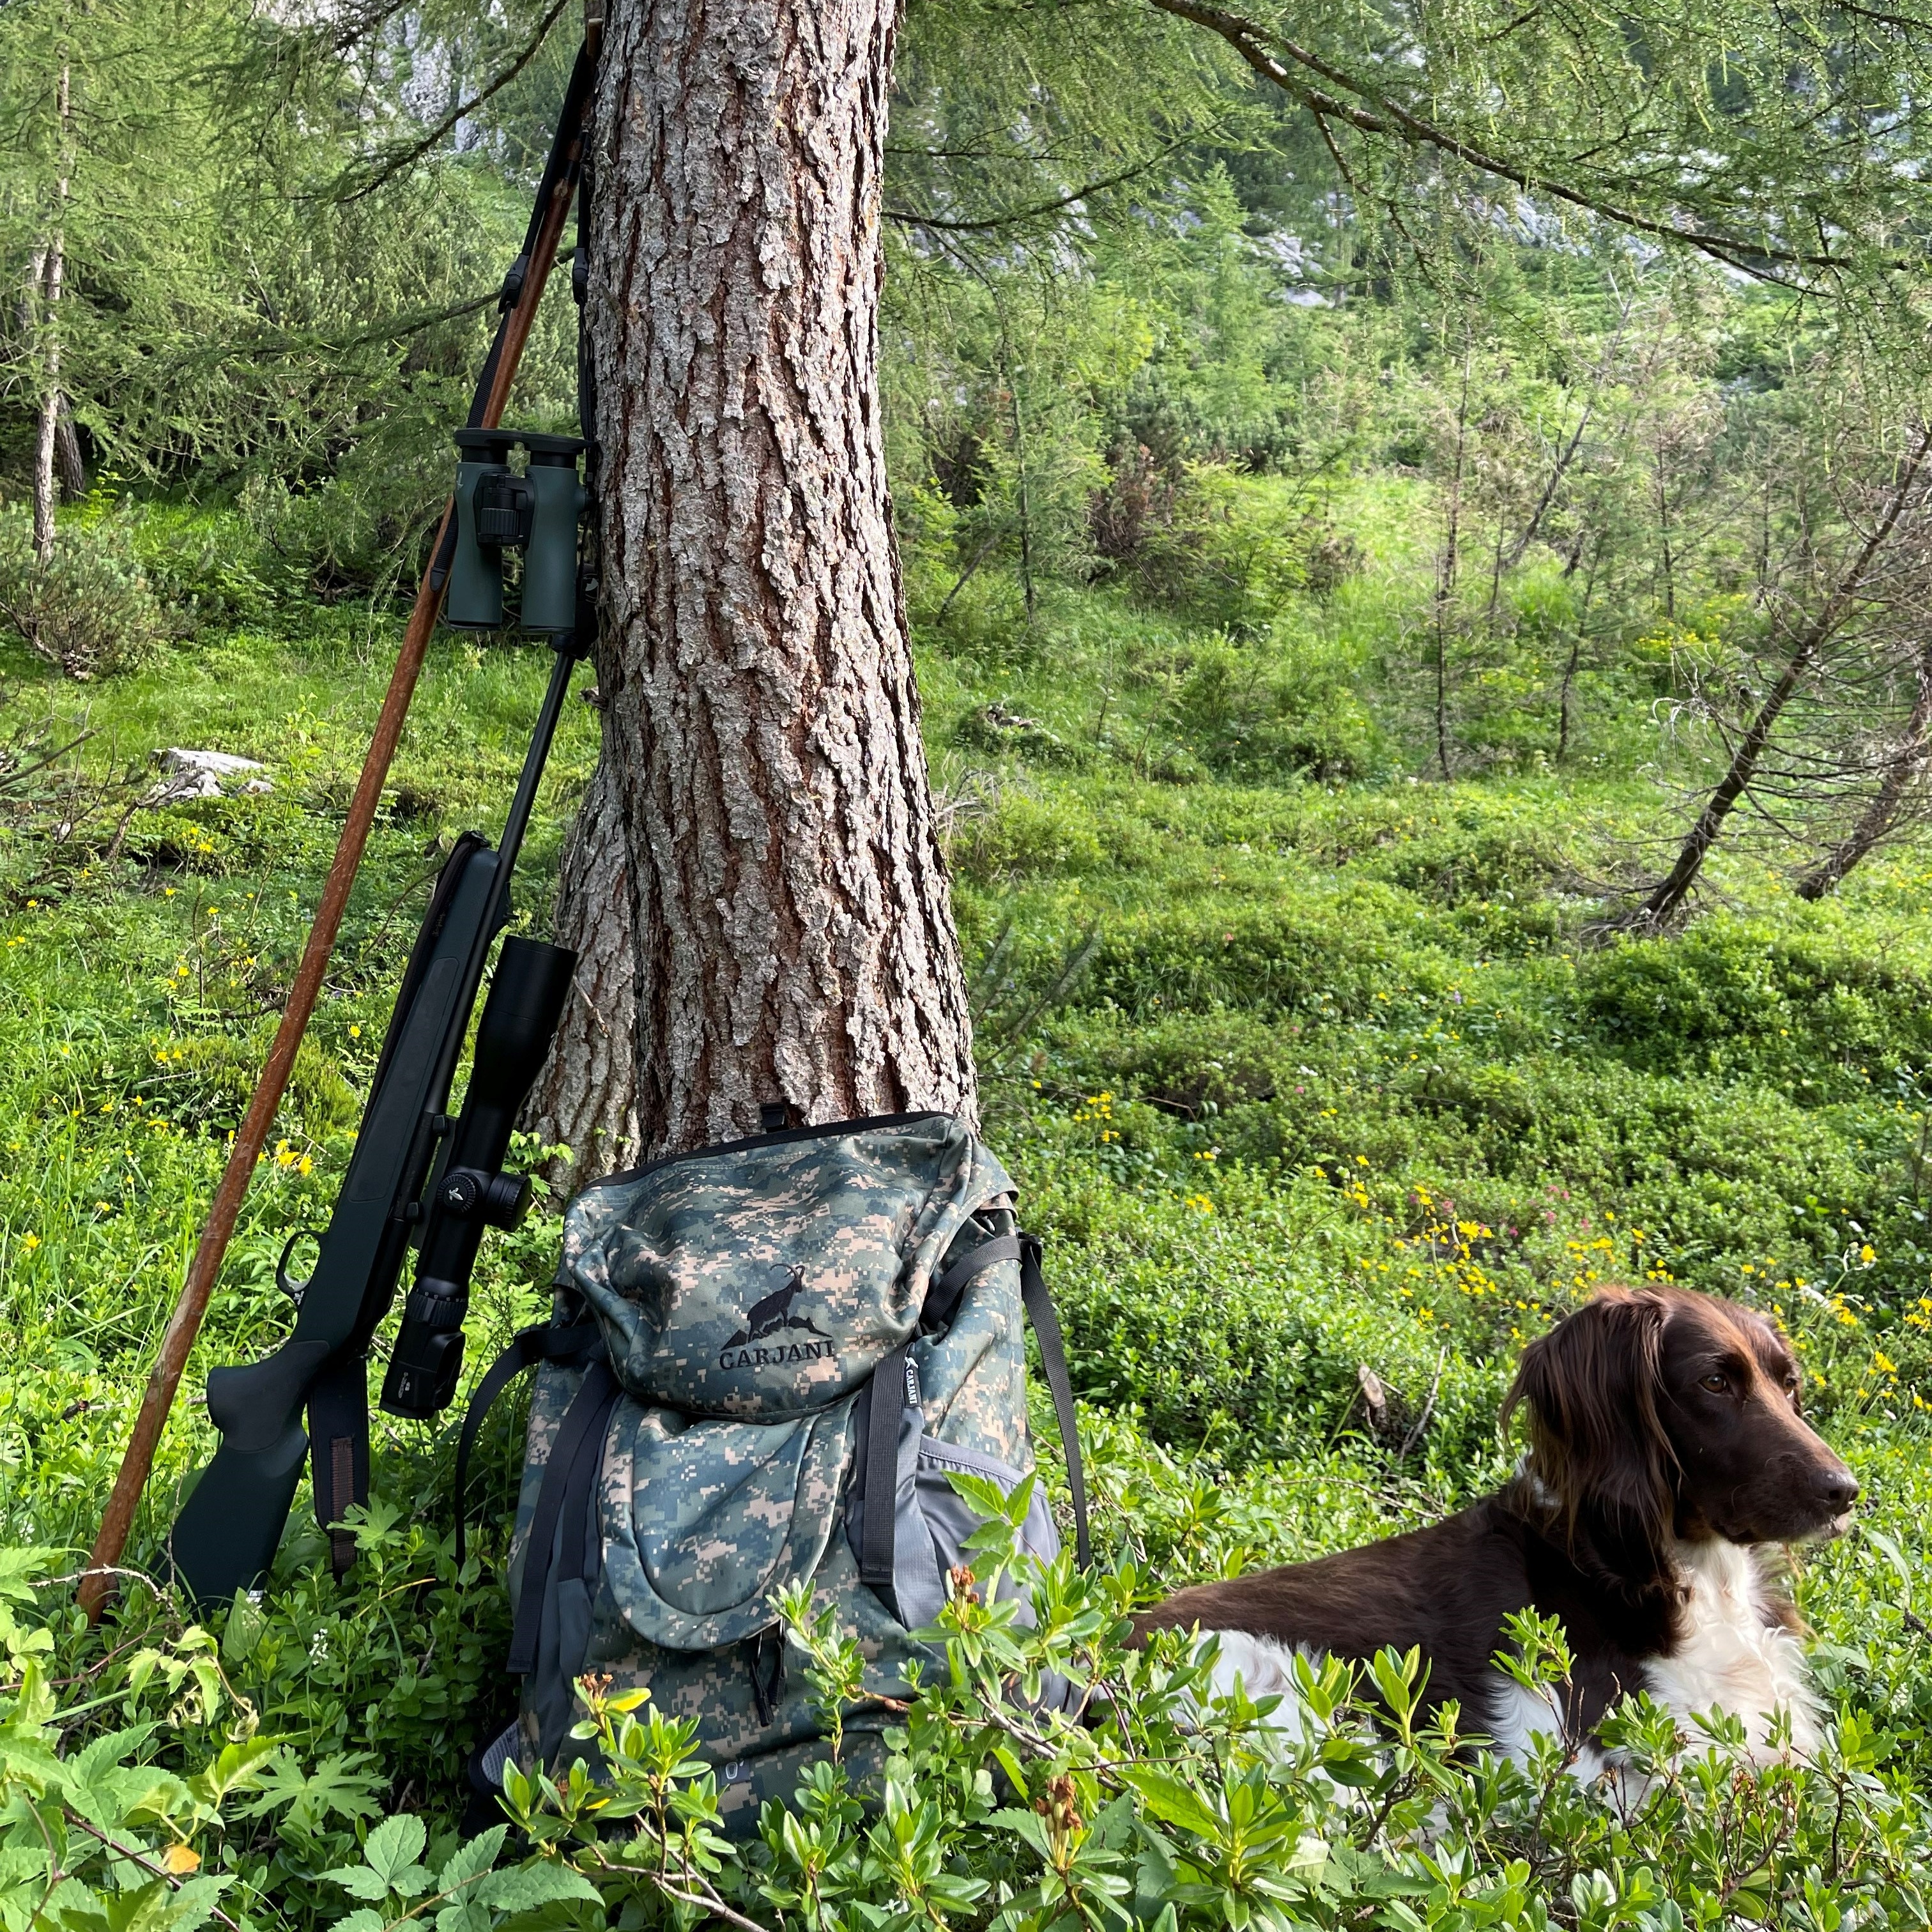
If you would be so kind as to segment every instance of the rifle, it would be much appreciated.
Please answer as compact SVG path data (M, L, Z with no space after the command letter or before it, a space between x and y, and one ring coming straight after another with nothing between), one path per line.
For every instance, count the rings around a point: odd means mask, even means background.
M223 1441L176 1519L170 1545L174 1571L198 1602L223 1599L260 1581L278 1546L309 1450L316 1521L330 1534L332 1567L340 1576L352 1564L356 1546L341 1522L350 1504L367 1501L368 1476L368 1353L377 1326L390 1308L412 1239L421 1236L421 1257L382 1392L386 1409L423 1419L446 1407L455 1392L470 1272L486 1226L514 1228L528 1208L530 1182L502 1172L514 1118L546 1058L572 982L574 952L514 935L505 940L477 1036L470 1089L454 1121L444 1111L491 943L508 918L509 879L578 655L574 633L558 637L550 682L502 836L496 848L467 832L445 865L410 957L349 1167L310 1278L296 1283L286 1274L292 1236L277 1277L299 1301L295 1329L277 1352L254 1365L214 1369L208 1377L208 1412Z
M586 6L586 32L524 244L503 286L506 318L483 369L461 447L458 496L446 513L410 633L427 632L449 590L449 621L491 628L502 622L501 548L525 546L523 625L550 633L553 670L500 839L466 832L443 867L407 964L350 1162L309 1279L298 1283L287 1273L298 1233L284 1246L276 1277L299 1306L289 1340L262 1362L210 1372L207 1408L223 1441L176 1516L169 1544L173 1570L196 1601L213 1602L259 1583L273 1558L309 1452L315 1508L338 1576L354 1562L354 1536L341 1526L347 1510L368 1496L368 1354L414 1242L421 1256L382 1394L386 1409L424 1419L447 1407L456 1390L470 1275L485 1226L514 1227L528 1208L530 1183L502 1170L516 1114L545 1060L568 994L576 956L566 950L513 936L505 939L478 1029L470 1083L460 1118L448 1117L448 1094L493 942L509 918L509 882L576 663L595 634L595 584L577 559L578 520L588 500L575 480L576 440L496 431L502 398L572 196L580 214L572 292L584 301L587 182L584 136L598 16ZM95 1615L119 1546L220 1253L220 1203L196 1267L164 1351L82 1590ZM532 453L527 480L508 472L508 448L521 441ZM589 424L588 367L580 344L580 409ZM327 954L321 915L309 951Z

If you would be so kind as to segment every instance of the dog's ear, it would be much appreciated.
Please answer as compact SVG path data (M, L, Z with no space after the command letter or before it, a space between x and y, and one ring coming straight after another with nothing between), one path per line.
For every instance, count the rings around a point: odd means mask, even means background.
M1663 1550L1675 1525L1676 1456L1658 1414L1661 1344L1668 1306L1662 1295L1608 1287L1526 1348L1502 1412L1504 1430L1519 1406L1528 1412L1529 1471L1556 1502L1573 1541L1581 1517L1618 1540L1635 1536L1654 1552Z

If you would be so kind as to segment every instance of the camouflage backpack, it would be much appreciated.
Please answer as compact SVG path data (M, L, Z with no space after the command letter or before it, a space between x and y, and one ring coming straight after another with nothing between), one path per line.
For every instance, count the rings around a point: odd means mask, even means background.
M1016 1230L1013 1184L998 1160L953 1117L924 1112L772 1133L662 1160L593 1185L568 1206L551 1323L521 1334L480 1384L461 1432L457 1496L482 1414L516 1372L537 1366L508 1581L515 1618L508 1670L523 1681L520 1718L472 1764L478 1791L496 1790L505 1760L554 1765L569 1742L576 1677L606 1673L620 1690L644 1684L668 1715L695 1718L727 1816L748 1827L764 1797L785 1797L818 1744L818 1722L770 1600L776 1591L807 1579L865 1655L868 1690L903 1695L908 1663L927 1652L913 1634L935 1619L973 1520L946 1479L949 1469L994 1478L1010 1491L1030 1467L1022 1317L1032 1319L1066 1450L1080 1562L1088 1561L1084 1485L1061 1341L1031 1238ZM1056 1556L1060 1541L1042 1491L1036 1493L1023 1541L1038 1556ZM846 1733L856 1768L875 1754L884 1715L859 1714Z

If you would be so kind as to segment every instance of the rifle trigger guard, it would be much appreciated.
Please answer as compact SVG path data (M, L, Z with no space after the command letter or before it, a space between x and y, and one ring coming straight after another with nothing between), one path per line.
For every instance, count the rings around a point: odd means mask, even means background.
M278 1286L298 1308L311 1277L293 1278L288 1273L288 1262L297 1243L314 1230L300 1227L290 1235L275 1267L275 1279Z

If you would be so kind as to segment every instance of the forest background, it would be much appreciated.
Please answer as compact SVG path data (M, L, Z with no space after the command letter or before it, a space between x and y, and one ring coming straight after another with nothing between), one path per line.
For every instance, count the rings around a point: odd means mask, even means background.
M131 1579L103 1633L68 1606L166 1312L296 956L414 578L572 51L562 8L17 1L0 13L0 1918L8 1926L1921 1922L1932 1761L1922 1555L1932 1370L1932 530L1913 285L1671 244L1492 174L1356 142L1185 22L1127 8L921 0L902 30L886 196L888 454L934 782L955 873L989 1132L1048 1238L1113 1564L1018 1654L1070 1657L1120 1688L1120 1736L1020 1726L988 1689L1003 1654L959 1606L949 1684L910 1720L883 1816L830 1788L736 1852L706 1835L706 1776L650 1712L598 1714L638 1837L614 1851L583 1792L519 1798L523 1834L460 1844L456 1774L498 1714L518 1431L490 1437L486 1521L459 1565L448 1514L451 1431L381 1423L362 1562L340 1591L316 1574L320 1539L298 1527L260 1602L198 1619ZM1559 1763L1473 1773L1424 1733L1371 1750L1361 1707L1337 1700L1306 1747L1264 1748L1250 1712L1174 1726L1167 1660L1150 1674L1106 1634L1122 1603L1424 1521L1480 1492L1508 1466L1495 1416L1515 1351L1605 1280L1678 1281L1752 1302L1792 1333L1813 1412L1866 1485L1860 1530L1808 1564L1800 1591L1838 1715L1816 1766L1749 1772L1721 1728L1688 1740L1634 1711L1628 1736L1660 1768L1641 1804L1575 1793ZM437 644L310 1045L262 1167L190 1382L285 1330L274 1282L287 1232L327 1213L410 934L442 852L502 808L544 668L508 645ZM560 1192L514 1238L492 1242L478 1280L473 1364L542 1305L566 1178L624 1151L526 1142ZM519 919L537 932L597 720L574 708L534 831ZM573 426L573 314L560 272L514 415ZM171 797L153 754L172 746L260 760L272 788ZM211 1438L185 1402L172 1427L135 1557L152 1559L179 1486ZM835 1692L841 1660L794 1624Z

